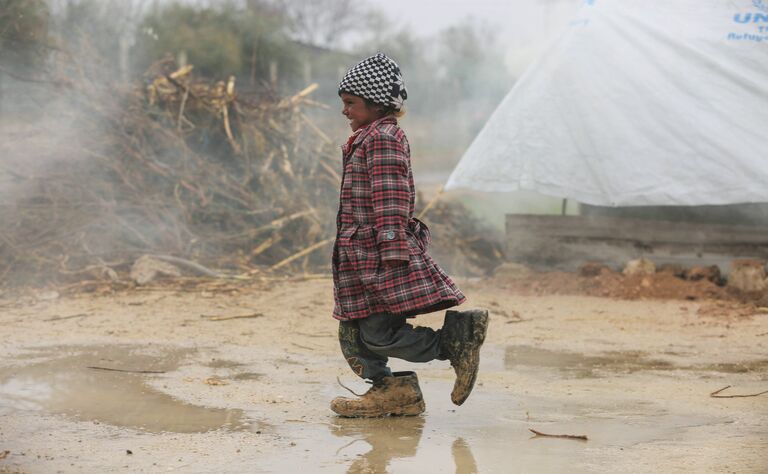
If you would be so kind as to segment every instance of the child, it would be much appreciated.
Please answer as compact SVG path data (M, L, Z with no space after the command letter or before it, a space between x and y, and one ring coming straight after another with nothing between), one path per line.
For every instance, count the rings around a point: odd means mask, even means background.
M447 311L443 328L436 331L426 327L414 327L406 323L406 318L455 306L465 302L465 297L454 283L426 252L431 237L426 225L413 217L415 194L408 141L397 124L407 92L398 65L384 54L379 53L362 61L347 72L339 86L339 94L343 104L342 114L349 119L353 133L343 148L343 172L337 221L337 234L332 261L335 306L333 316L340 321L339 336L342 352L353 371L359 376L372 382L372 389L358 398L338 397L331 402L331 409L343 417L375 417L389 415L417 415L424 412L425 406L415 372L392 372L387 366L388 356L415 362L449 359L457 375L451 399L458 406L466 400L475 382L479 363L479 351L485 337L488 318L487 311Z

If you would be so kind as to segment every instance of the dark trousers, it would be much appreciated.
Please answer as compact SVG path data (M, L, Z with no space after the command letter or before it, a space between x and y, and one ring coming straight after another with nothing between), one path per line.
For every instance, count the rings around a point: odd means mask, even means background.
M440 331L425 327L415 327L406 323L406 318L387 314L377 314L361 319L340 322L339 331L339 339L342 352L353 371L362 378L375 381L393 374L387 364L389 356L411 362L428 362L436 359L445 360L440 353Z

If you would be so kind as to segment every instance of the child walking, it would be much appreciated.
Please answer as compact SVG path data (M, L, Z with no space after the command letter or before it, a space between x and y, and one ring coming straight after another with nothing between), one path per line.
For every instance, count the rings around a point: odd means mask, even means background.
M461 405L471 393L477 375L480 349L486 334L488 319L487 310L447 311L442 329L436 331L426 327L414 327L406 322L407 318L456 306L464 302L465 297L455 284L427 253L431 235L426 225L414 217L415 192L408 141L398 122L407 93L399 66L385 54L379 53L364 60L349 70L340 83L339 94L343 104L342 114L348 119L353 133L343 148L343 171L337 222L337 233L332 259L335 304L333 316L340 321L339 337L342 353L355 374L372 382L370 390L358 398L337 397L331 403L331 409L339 415L350 417L376 417L390 415L417 415L424 412L425 405L416 374L412 372L392 372L387 364L389 356L413 362L449 360L457 375L451 397L454 404Z

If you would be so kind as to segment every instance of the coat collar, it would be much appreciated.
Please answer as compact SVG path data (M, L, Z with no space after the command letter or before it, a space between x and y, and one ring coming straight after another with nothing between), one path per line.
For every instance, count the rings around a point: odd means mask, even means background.
M391 115L387 115L370 123L370 124L356 131L350 138L347 144L343 145L342 148L345 156L356 147L378 126L384 124L390 124L397 125L397 118Z

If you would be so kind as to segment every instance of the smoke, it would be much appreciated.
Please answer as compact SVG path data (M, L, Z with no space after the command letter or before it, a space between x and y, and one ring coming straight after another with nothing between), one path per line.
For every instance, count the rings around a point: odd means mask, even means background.
M134 48L143 33L138 27L150 10L149 2L138 0L49 0L46 22L47 35L33 45L39 60L33 67L20 68L0 57L0 237L0 255L4 261L0 274L14 271L18 253L44 246L62 249L33 263L38 267L78 268L65 250L75 244L91 259L78 262L80 269L86 263L101 262L113 253L112 237L118 232L136 235L135 250L171 248L189 235L177 236L183 217L168 209L161 224L145 220L137 209L146 203L122 201L118 191L96 200L87 183L105 182L114 177L98 165L122 152L105 137L116 129L128 103L119 98L141 79L140 70L133 70L138 52ZM410 93L408 113L402 122L411 142L416 180L429 193L430 187L443 181L505 93L512 87L521 67L516 64L529 60L545 44L574 0L555 2L525 2L508 21L495 22L481 16L465 22L448 1L444 9L433 10L430 22L420 20L424 6L410 1L409 22L401 22L402 15L377 31L375 37L360 35L357 43L340 44L338 56L352 64L352 58L379 48L392 52L402 65ZM311 115L339 144L349 133L333 101L330 110ZM466 198L466 204L495 226L503 227L503 215L492 212L503 204L480 197ZM336 78L321 81L321 96L335 100ZM442 11L455 15L441 19ZM530 20L539 14L541 23ZM391 2L383 12L393 11ZM205 2L185 2L200 6Z
M122 92L130 89L128 83L132 75L128 58L133 32L140 17L141 1L76 1L52 0L40 3L42 33L35 38L20 34L27 47L26 67L19 68L19 59L0 54L0 199L0 274L5 276L3 283L13 284L9 277L24 278L38 273L44 282L50 280L38 271L44 268L57 268L66 274L68 266L78 266L68 249L77 248L76 254L91 255L89 264L111 254L110 226L106 215L112 215L118 205L114 199L95 199L96 192L88 184L109 181L102 168L96 165L116 153L105 130L123 114ZM27 13L22 11L10 18L11 22ZM1 43L2 48L19 47L15 44Z

